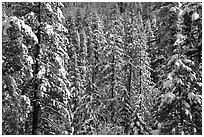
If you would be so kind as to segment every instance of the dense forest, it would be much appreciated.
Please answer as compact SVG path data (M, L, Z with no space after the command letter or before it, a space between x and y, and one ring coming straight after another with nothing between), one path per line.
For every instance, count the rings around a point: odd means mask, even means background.
M202 135L202 2L196 2L81 2L2 2L2 135L9 135Z

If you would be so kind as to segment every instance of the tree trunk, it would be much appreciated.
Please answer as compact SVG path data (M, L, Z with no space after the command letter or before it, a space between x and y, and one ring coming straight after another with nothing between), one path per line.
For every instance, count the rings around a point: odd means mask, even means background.
M128 88L128 94L127 92L128 97L128 101L130 99L131 87L131 81L132 71L131 64L129 64L129 73L128 82L128 86L127 90Z
M114 69L115 65L114 67L115 58L113 53L112 64L112 71L113 75L112 73L111 84L111 97L113 100L114 96L114 77L115 73L114 75L115 71L115 67ZM111 117L111 121L113 121L114 114L113 105L114 105L112 101L111 106L111 112L112 110Z
M132 72L131 64L128 64L129 71L128 75L129 73L127 81L127 92L125 92L124 96L126 99L125 98L125 103L129 103L128 102L126 102L130 100L131 88L131 84L132 78L131 80ZM124 127L124 132L126 135L129 134L130 125L129 121L126 121L126 123Z
M34 68L34 75L36 78L34 90L34 94L33 107L33 118L32 129L32 133L33 135L37 135L40 134L38 127L39 129L39 124L40 108L40 99L39 92L41 91L38 91L39 79L38 80L37 75L39 71L39 62L40 56L39 58L40 54L40 45L39 45L41 40L40 31L40 26L38 26L38 30L37 35L38 41L39 43L35 45L35 49L34 52L35 52L34 54L36 62ZM39 23L41 22L40 15L40 8L41 4L39 1L38 9L39 7L39 12L38 19Z

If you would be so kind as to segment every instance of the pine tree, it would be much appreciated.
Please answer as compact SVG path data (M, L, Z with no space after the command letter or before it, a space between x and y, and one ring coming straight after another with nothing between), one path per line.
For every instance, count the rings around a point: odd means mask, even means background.
M68 135L93 135L97 134L104 135L133 134L137 135L146 134L193 135L202 133L202 17L202 2L187 2L127 3L121 2L115 3L111 2L105 3L79 3L73 2L69 3L51 2L2 2L2 134L14 134L55 135L59 134Z
M49 131L45 130L44 134L69 134L69 132L73 115L71 111L70 105L68 101L72 95L68 89L71 83L68 78L68 73L67 71L70 63L66 61L70 58L68 53L67 53L70 46L69 39L65 36L69 33L67 29L62 25L64 19L61 9L64 5L60 3L42 3L42 11L46 14L42 14L43 27L41 28L43 32L42 39L43 37L42 48L42 53L44 53L42 57L42 61L45 67L41 69L42 74L45 68L44 79L44 85L39 86L42 90L44 86L47 87L47 95L43 96L44 97L43 108L45 112L44 115L47 119L42 117L43 127ZM54 115L48 113L53 111ZM52 120L53 122L49 121Z
M34 40L34 45L31 45L30 52L31 56L33 57L28 59L34 59L34 65L32 70L30 67L30 71L34 70L30 79L26 79L25 83L22 88L22 95L26 100L30 99L32 103L33 108L33 112L31 116L33 117L32 134L63 134L63 132L68 130L71 119L71 115L69 107L69 104L67 104L67 100L71 95L67 88L69 82L66 77L67 73L64 67L67 65L62 61L69 57L68 56L65 51L66 51L66 46L68 46L67 40L64 34L68 32L62 25L63 18L62 13L60 9L63 5L60 3L33 3L33 5L26 10L25 13L21 13L15 10L14 13L22 19L23 17L24 21L19 19L15 17L13 19L15 23L19 30L23 32L31 38L24 37L23 43L30 45ZM18 3L17 9L24 9L27 5L24 3ZM32 31L32 28L36 33L37 37ZM34 95L31 91L35 91ZM59 127L58 123L62 123ZM28 23L31 27L27 26ZM31 134L29 131L27 134Z
M146 121L150 119L146 119L151 116L150 111L152 101L151 99L153 95L153 83L151 82L150 71L151 70L150 65L150 59L147 52L148 48L147 42L143 21L141 15L140 16L141 10L141 3L130 3L129 6L130 11L129 12L126 18L127 18L126 23L126 43L125 41L126 47L126 53L127 67L129 70L129 77L127 73L127 77L128 76L127 80L128 80L126 88L129 93L130 98L128 103L132 107L129 107L130 111L129 115L130 119L131 127L129 128L133 131L131 131L131 134L148 134L148 129L146 123L143 121ZM130 76L131 73L132 76Z
M162 124L161 130L161 134L200 134L201 122L201 118L196 118L195 120L195 115L201 114L201 100L202 100L200 92L202 87L200 87L196 77L197 70L193 68L195 68L195 60L190 60L185 54L186 50L185 49L188 45L189 35L185 33L187 27L181 28L181 24L183 20L185 25L185 18L189 18L190 13L191 11L189 7L185 7L185 9L181 11L183 13L179 17L177 24L178 28L177 29L177 33L173 36L177 38L171 46L173 49L172 56L170 56L166 65L162 70L164 71L162 81L162 85L161 89L163 93L161 95L159 99L159 104L155 118ZM168 117L164 116L164 114L168 114ZM174 13L170 13L171 17ZM164 75L165 73L168 75ZM172 10L169 11L172 12Z
M29 128L31 111L32 111L31 105L32 105L29 97L24 95L21 96L21 92L23 91L23 87L24 83L32 79L33 75L33 70L32 66L34 63L33 58L29 49L30 47L26 45L34 46L38 41L37 37L33 32L30 26L29 26L22 20L13 15L13 13L7 14L7 12L12 11L12 6L10 8L10 3L3 3L6 9L4 13L3 28L2 50L3 60L2 66L3 70L2 69L3 79L2 94L3 98L2 102L3 108L3 134L25 134L31 132Z
M123 39L124 35L124 29L122 16L120 14L117 5L113 5L110 12L109 23L108 27L109 29L108 34L107 34L109 38L108 41L108 45L104 48L107 52L106 54L109 71L105 76L106 79L110 79L107 84L108 84L107 89L108 94L107 94L110 100L108 103L108 110L110 114L110 121L112 124L116 124L116 122L119 122L119 119L116 117L120 115L120 114L117 110L119 106L117 102L118 100L122 98L122 94L124 89L125 89L123 82L122 83L124 72L120 70L124 64L123 58L124 50L123 52L124 47L124 43Z
M134 13L133 8L134 4L132 2L129 6L130 9L130 13L126 15L124 15L125 20L124 23L125 21L124 27L125 25L125 48L124 46L125 52L125 59L127 63L125 64L124 68L126 73L125 76L124 80L126 81L126 90L124 90L123 101L122 109L120 111L121 115L125 118L123 118L122 122L124 122L123 126L126 128L124 130L125 134L129 134L130 130L130 126L132 122L132 115L134 111L134 110L132 107L132 103L130 102L131 96L133 92L132 90L134 89L133 85L133 75L134 67L135 67L132 63L132 59L133 61L135 57L133 52L136 45L134 45L134 34L135 26L132 24L136 24L135 20L133 19L134 17Z
M83 53L84 54L86 58L83 58L84 65L85 69L85 74L86 72L84 79L86 82L84 92L81 97L81 99L79 105L77 109L77 114L82 114L82 118L81 116L78 121L79 122L85 121L85 123L79 123L78 128L81 129L81 132L75 134L94 134L99 123L99 121L96 117L100 117L99 111L102 103L101 102L101 96L98 91L99 89L98 87L100 80L98 77L99 70L100 64L100 56L99 52L102 48L103 42L104 41L102 28L101 21L97 13L91 13L89 10L89 5L86 10L87 10L84 23L82 26L82 32L84 31L85 32L84 37L86 34L86 44L84 48Z

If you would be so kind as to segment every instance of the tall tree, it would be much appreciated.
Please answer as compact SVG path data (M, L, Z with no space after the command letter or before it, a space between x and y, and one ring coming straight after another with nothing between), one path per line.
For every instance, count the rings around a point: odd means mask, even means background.
M31 133L30 127L31 121L30 123L31 117L30 117L32 109L31 106L32 105L29 97L21 94L24 91L23 86L26 82L31 80L33 77L33 69L32 65L34 64L33 58L31 52L29 51L30 47L27 44L31 46L35 46L35 44L39 42L36 36L29 25L25 24L25 22L17 17L13 14L12 6L22 7L15 3L4 3L3 5L7 10L5 10L3 26L3 42L2 46L3 64L2 62L3 69L2 74L3 72L3 84L2 91L3 99L2 103L3 107L3 134L22 134ZM30 7L29 3L24 5ZM8 14L6 14L10 11L12 11Z
M2 127L3 134L38 134L55 135L59 134L70 135L87 135L100 134L104 135L127 134L154 134L202 134L202 47L202 4L198 2L169 2L147 3L134 2L128 3L124 2L94 3L90 2L86 3L34 2L3 2L2 7L2 98Z
M108 43L109 43L105 48L107 51L107 62L109 66L108 67L110 68L109 73L106 77L106 79L110 79L110 84L108 88L108 96L110 99L109 104L110 120L113 124L117 122L118 122L117 115L119 115L116 110L118 109L118 105L119 105L117 102L121 96L121 94L124 88L125 88L123 83L122 80L123 78L121 77L125 74L121 71L121 69L124 64L123 58L124 48L124 29L122 16L120 14L118 7L118 5L113 5L110 12L108 28L109 28L108 34L109 40L108 38Z
M190 59L184 54L189 50L185 48L188 47L189 39L192 37L185 31L191 29L186 26L189 22L189 17L193 20L191 11L190 7L186 6L182 11L180 8L180 13L178 17L176 11L172 8L179 8L177 7L171 7L169 11L171 12L169 16L171 17L173 13L173 15L179 18L174 18L178 20L176 23L178 28L177 27L178 32L173 35L176 39L172 45L173 52L166 63L166 66L163 67L163 72L161 79L161 89L162 93L159 100L159 104L155 118L162 123L161 134L200 134L201 122L200 116L195 119L196 115L201 114L201 99L202 101L200 90L201 92L201 86L197 80L198 69L195 69L196 63L196 59ZM163 116L163 113L168 114L168 118ZM183 28L181 26L182 22L185 24ZM188 18L188 22L184 23ZM171 23L171 18L169 18Z
M129 3L128 7L130 11L127 13L126 18L126 30L126 40L125 44L126 52L127 67L129 74L127 74L127 79L128 81L126 86L127 90L128 93L130 97L129 101L128 101L131 107L129 107L129 111L131 112L131 108L133 112L129 113L130 120L131 126L129 127L132 131L131 134L148 134L147 126L145 122L143 121L150 121L147 118L151 116L150 109L152 104L152 100L151 99L153 96L153 85L154 85L151 80L150 73L151 68L150 67L150 59L148 56L148 52L147 37L145 33L145 30L143 22L141 15L141 3Z
M63 34L68 33L67 29L63 27L62 23L63 19L62 13L60 9L63 5L61 3L18 3L14 10L13 14L20 18L24 18L25 22L15 17L13 19L19 30L23 32L32 38L22 37L25 38L21 42L27 44L25 45L30 45L29 53L32 57L27 56L31 60L33 57L35 64L30 69L33 74L30 79L26 79L22 87L22 94L25 99L28 96L32 103L33 108L33 112L31 116L33 117L32 134L61 134L65 131L69 130L69 125L72 117L69 108L69 104L67 104L67 100L71 95L67 88L69 84L66 77L67 73L64 67L69 66L62 60L66 60L68 56L66 52L66 46L69 46L68 40ZM37 37L32 31L32 28L36 33ZM35 91L33 96L32 90ZM58 123L62 123L59 127ZM35 41L33 46L32 41ZM27 26L28 23L31 27ZM31 134L29 131L28 134ZM28 5L30 4L30 8Z

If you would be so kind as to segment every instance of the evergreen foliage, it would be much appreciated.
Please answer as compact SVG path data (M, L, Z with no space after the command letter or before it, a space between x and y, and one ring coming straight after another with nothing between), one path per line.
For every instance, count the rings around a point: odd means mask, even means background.
M2 2L2 135L9 135L124 135L202 135L202 2L197 2L131 2L105 3L83 2L79 3L73 2Z

